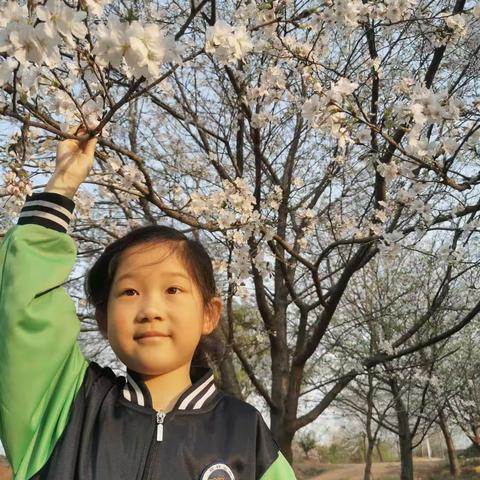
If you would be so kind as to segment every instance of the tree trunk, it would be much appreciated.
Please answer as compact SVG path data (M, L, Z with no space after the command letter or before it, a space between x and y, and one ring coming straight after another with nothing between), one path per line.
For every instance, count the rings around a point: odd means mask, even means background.
M271 429L277 443L282 453L288 462L293 466L293 453L292 444L294 435L286 430L284 423L284 418L280 415L276 416L273 414L271 414Z
M409 417L404 403L400 395L400 392L397 384L395 380L391 380L390 384L393 396L394 396L394 404L397 416L398 426L398 432L400 448L401 471L400 480L414 480L413 457L412 452L413 448L412 443L412 439L409 422Z
M380 462L384 462L383 455L382 455L379 442L377 440L376 445L376 447Z
M367 405L366 428L367 445L365 457L364 480L371 480L371 474L373 454L373 450L375 445L376 437L373 433L372 428L373 406L373 375L369 369L368 376L368 382L369 386L367 394Z
M427 447L427 457L430 458L432 457L431 450L430 442L429 439L428 434L425 439L426 449Z
M448 427L444 413L443 409L439 409L439 422L445 441L447 449L448 454L450 471L451 475L455 478L459 478L461 472L460 467L457 455L454 446L453 440Z
M373 457L374 443L370 442L368 442L365 460L364 476L364 480L371 480L371 475L372 463Z
M408 422L408 414L404 411L402 412L397 412L397 416L400 424L399 438L400 444L401 466L401 473L400 480L413 480L413 467L412 444L412 440Z
M480 451L480 425L476 424L471 426L473 433L473 435L469 435L467 434L470 439L472 443L476 448L479 453Z

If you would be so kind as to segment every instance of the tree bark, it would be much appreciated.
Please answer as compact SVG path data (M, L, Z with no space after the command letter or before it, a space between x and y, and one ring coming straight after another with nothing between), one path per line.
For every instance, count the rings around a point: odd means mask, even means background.
M373 442L368 442L367 447L365 459L364 478L364 480L371 480L371 473L373 456L374 444Z
M376 439L376 435L373 434L372 427L373 405L373 377L371 372L369 369L368 376L368 382L369 386L367 394L367 408L366 429L367 445L365 459L364 480L371 480L371 474L373 454L373 450L375 445Z
M381 452L379 441L376 442L376 447L380 462L384 462L383 456Z
M391 389L394 397L394 403L398 424L398 432L400 448L401 471L400 480L414 480L413 456L412 453L413 448L412 443L412 437L410 429L408 412L403 401L396 381L392 379L390 382Z
M408 415L406 411L398 411L397 416L400 427L399 436L401 460L401 473L400 480L413 480L413 468L412 445L412 440L408 422Z
M451 475L455 478L459 478L461 471L456 452L454 446L453 440L448 427L443 409L439 409L439 422L445 441L447 449L449 461L449 466Z
M294 435L294 433L288 432L284 427L284 418L282 418L282 415L277 415L271 414L271 429L274 434L275 438L282 453L289 463L293 466L293 451L292 446Z

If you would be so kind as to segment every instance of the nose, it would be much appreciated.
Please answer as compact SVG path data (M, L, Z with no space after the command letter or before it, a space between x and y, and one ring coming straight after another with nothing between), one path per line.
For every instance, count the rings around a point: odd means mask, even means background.
M137 321L142 322L147 321L151 321L155 319L162 320L165 318L164 309L164 305L161 299L159 299L157 295L155 298L152 296L147 297L145 296L143 301L138 312Z

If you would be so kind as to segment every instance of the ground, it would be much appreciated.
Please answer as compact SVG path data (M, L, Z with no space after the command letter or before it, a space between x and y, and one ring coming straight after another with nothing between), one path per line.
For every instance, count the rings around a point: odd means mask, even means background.
M11 471L4 457L0 455L0 480L10 480L11 478Z
M363 480L364 468L364 464L344 464L339 466L325 465L317 465L321 468L326 468L326 472L310 478L313 480ZM393 479L391 480L400 478L400 464L396 463L380 463L374 464L372 470L373 478L380 480ZM432 471L434 467L442 465L444 461L440 459L427 460L419 459L415 461L415 475L416 480L425 480L431 476L422 476Z
M314 458L305 460L299 456L295 458L295 467L296 475L298 480L363 480L364 468L364 464L321 464ZM414 480L452 480L449 470L447 460L435 458L430 459L422 458L414 458ZM377 463L373 465L372 476L374 480L400 480L400 462L393 462L391 463ZM466 459L462 461L462 476L457 480L480 480L480 458Z

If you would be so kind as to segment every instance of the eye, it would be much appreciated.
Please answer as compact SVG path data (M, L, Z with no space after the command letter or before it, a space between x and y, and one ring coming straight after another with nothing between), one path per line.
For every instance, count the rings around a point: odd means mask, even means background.
M126 289L119 295L124 295L125 293L126 292L137 291L133 289ZM131 295L126 295L129 296Z
M177 287L169 287L167 291L171 291L173 288L173 290L177 290L178 292L182 291Z

